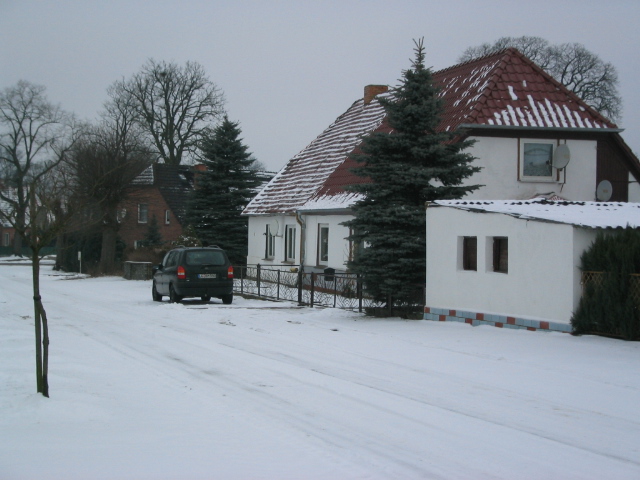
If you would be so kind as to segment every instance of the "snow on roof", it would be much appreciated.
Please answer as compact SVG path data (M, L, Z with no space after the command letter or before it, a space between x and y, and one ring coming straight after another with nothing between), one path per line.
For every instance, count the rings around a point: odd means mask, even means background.
M132 182L132 184L139 185L152 185L154 182L154 166L150 165L137 176Z
M506 214L520 219L553 222L591 228L622 228L629 226L640 229L640 203L550 201L541 198L526 201L516 200L475 201L469 200L441 200L430 203L428 208L437 207L449 207L473 212Z
M251 215L269 213L286 213L295 211L304 205L320 189L331 174L360 143L363 135L377 128L381 123L386 113L376 98L366 105L361 98L354 104L307 147L291 159L287 164L248 205L242 213Z
M361 194L353 192L344 192L331 195L325 195L314 197L297 210L301 211L332 210L339 210L348 209L359 200L363 198Z
M440 94L444 101L444 113L441 126L442 130L454 130L463 125L508 126L548 128L578 128L589 129L616 128L615 125L554 79L516 49L512 48L455 66L434 73L434 80L441 88Z

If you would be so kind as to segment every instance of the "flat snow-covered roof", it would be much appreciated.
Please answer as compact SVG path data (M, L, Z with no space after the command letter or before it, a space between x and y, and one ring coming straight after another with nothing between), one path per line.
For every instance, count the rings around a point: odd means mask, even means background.
M635 228L640 228L640 203L551 201L544 199L535 199L531 200L496 200L492 201L472 200L441 200L430 203L428 208L437 207L447 207L481 213L492 213L505 214L521 219L552 222L591 228L624 228L628 226Z

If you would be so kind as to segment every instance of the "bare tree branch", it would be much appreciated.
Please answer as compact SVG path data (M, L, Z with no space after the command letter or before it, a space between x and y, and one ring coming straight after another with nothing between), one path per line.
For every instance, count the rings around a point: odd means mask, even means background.
M130 79L117 81L109 88L109 94L114 101L121 97L125 97L135 112L135 121L144 129L158 155L165 163L176 165L182 163L186 156L195 155L197 147L204 134L210 131L211 125L219 119L224 111L224 97L216 85L208 79L202 66L194 62L188 62L183 66L172 63L150 60Z
M492 44L486 43L479 46L467 48L459 58L460 63L498 52L509 47L515 47L558 81L576 94L591 106L614 121L620 121L622 114L622 100L618 91L618 77L616 69L611 63L605 62L581 44L577 43L566 43L558 45L551 45L545 40L539 37L525 36L521 37L502 37Z

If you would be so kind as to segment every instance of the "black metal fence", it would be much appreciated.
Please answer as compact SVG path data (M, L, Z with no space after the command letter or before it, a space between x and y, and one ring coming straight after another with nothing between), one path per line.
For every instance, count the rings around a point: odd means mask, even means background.
M359 275L348 273L326 273L304 272L295 266L271 267L266 267L259 265L249 265L235 268L235 276L234 289L236 293L277 300L287 300L312 307L321 306L375 313L377 311L392 313L387 311L386 302L379 302L369 296L364 292L362 279ZM403 309L412 309L420 312L424 303L423 289L416 294L416 301L410 305L402 305Z

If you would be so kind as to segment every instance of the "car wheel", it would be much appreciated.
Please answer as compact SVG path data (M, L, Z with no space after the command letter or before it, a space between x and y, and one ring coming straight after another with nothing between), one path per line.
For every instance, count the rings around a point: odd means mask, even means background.
M160 302L162 301L163 296L158 293L156 287L155 281L154 280L152 287L152 295L153 301Z
M202 296L201 295L201 299L203 302L207 302L210 301L211 297L212 296L206 295Z
M223 304L231 304L233 300L233 294L228 294L230 295L222 295L221 297Z
M182 298L181 296L177 295L173 287L173 285L170 285L169 290L169 299L171 303L177 303L181 302Z

